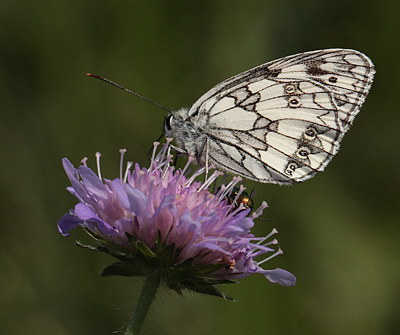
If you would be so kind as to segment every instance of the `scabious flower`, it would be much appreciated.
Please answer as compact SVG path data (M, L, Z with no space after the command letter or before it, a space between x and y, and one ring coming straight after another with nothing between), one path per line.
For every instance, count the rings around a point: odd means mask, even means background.
M149 169L141 168L136 164L131 172L133 163L129 163L123 177L123 157L126 150L121 150L120 177L114 180L102 179L99 164L100 154L97 155L98 176L88 167L85 159L77 170L65 157L62 163L72 186L67 188L79 201L76 207L58 221L58 228L61 234L68 236L70 230L80 225L98 242L98 247L93 247L77 242L79 246L110 254L120 260L103 269L102 275L147 276L158 273L162 283L181 294L183 289L229 298L215 287L220 284L233 283L233 279L243 278L256 273L262 274L271 282L286 286L294 286L296 278L284 269L264 270L260 264L281 253L270 247L278 242L269 238L277 232L274 228L267 237L256 237L249 232L254 224L253 220L258 217L267 206L264 201L259 209L249 215L250 209L245 209L243 205L238 207L227 199L241 179L235 176L227 186L223 185L213 192L208 191L221 173L215 170L203 183L194 179L208 171L203 167L199 168L193 173L189 173L190 158L184 169L175 170L169 150L169 139L157 154L158 143L155 144ZM245 188L241 185L238 192L235 188L236 200ZM254 260L267 253L273 253L259 262Z

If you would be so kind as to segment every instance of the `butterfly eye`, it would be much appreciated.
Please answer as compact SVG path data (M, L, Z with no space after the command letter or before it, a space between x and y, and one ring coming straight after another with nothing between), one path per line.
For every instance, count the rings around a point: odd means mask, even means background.
M316 130L314 128L310 128L306 130L304 134L304 138L307 140L311 141L315 139L317 134Z
M297 157L299 157L301 159L306 159L309 155L311 152L309 148L302 146L304 147L300 147L296 152Z
M285 89L286 93L291 94L293 94L296 90L295 86L293 84L289 84L285 86Z
M172 130L172 126L171 124L173 117L173 115L169 115L171 116L166 117L164 123L164 131L167 132L171 131Z

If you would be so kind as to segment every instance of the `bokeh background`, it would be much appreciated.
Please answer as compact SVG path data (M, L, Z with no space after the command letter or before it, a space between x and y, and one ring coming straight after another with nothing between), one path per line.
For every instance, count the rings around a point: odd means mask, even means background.
M122 332L133 310L143 280L127 278L101 278L98 269L114 261L109 256L82 250L74 245L75 238L90 243L90 239L80 228L73 231L70 238L64 238L57 232L56 221L77 202L65 189L70 184L61 166L61 157L68 157L77 167L84 156L89 157L88 166L95 167L94 152L102 151L102 175L112 180L119 175L119 148L128 148L127 159L147 165L147 152L162 130L164 111L105 83L85 76L89 72L107 77L171 109L189 106L206 91L224 79L271 60L299 52L336 47L357 49L368 55L375 64L377 72L372 89L352 129L344 138L341 151L324 172L303 184L285 187L247 182L247 188L255 188L257 206L265 199L270 205L263 216L270 222L258 221L253 233L264 236L274 227L278 229L280 245L285 253L264 264L266 268L282 267L297 275L297 286L288 288L270 284L262 275L242 280L239 285L223 287L223 291L236 298L237 302L187 293L184 298L168 292L160 293L143 328L143 334L400 334L400 229L399 210L400 122L399 109L400 2L391 0L284 1L44 1L1 0L0 8L0 334L108 334Z

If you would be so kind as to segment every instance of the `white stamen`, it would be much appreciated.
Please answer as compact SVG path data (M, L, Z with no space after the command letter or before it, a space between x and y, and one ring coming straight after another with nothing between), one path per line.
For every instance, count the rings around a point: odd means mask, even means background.
M225 215L223 220L222 222L224 223L229 220L233 217L238 213L245 209L244 205L242 202L236 209L232 210L232 205L229 209Z
M224 186L225 186L224 190L225 191L220 194L220 201L223 201L221 200L227 196L227 195L233 191L233 187L231 187L235 185L233 184L235 181L235 176L230 183L229 182L227 186L223 185ZM222 190L222 185L221 187Z
M167 155L166 159L164 163L164 168L161 175L161 180L164 180L165 176L166 176L169 169L174 169L174 167L171 167L170 163L173 161L173 156L169 154L169 150L170 151L168 148Z
M198 191L202 190L203 189L207 189L217 178L223 174L222 172L218 171L215 170L211 176L207 179L205 180L204 184L200 187Z
M223 186L223 184L228 177L229 175L225 173L224 173L221 179L218 184L217 186L217 182L215 182L212 193L214 194L216 193L215 191Z
M86 157L84 157L81 161L82 164L86 167L87 167L87 162L88 158Z
M221 185L219 188L217 193L215 194L216 196L221 198L221 200L223 196L224 197L223 193L224 194L225 193L227 189L226 185Z
M277 249L279 250L274 253L274 254L259 262L257 262L257 265L260 265L265 262L268 261L273 258L277 256L278 255L283 254L283 251L281 249Z
M101 154L100 152L96 152L96 159L98 174L99 179L102 180L100 169L100 158Z
M259 245L261 244L268 239L273 235L278 233L277 229L275 228L273 228L271 232L261 240L257 243L255 243Z
M245 187L241 184L239 188L239 191L238 191L236 196L233 202L231 203L230 210L235 206L236 202L245 189ZM241 204L242 206L242 202L239 206L239 208ZM233 192L233 189L232 190ZM243 206L244 208L244 205Z
M207 180L209 168L209 141L207 136L206 141L206 158L205 165L206 169L205 174L205 183Z
M134 162L127 162L127 165L124 177L124 183L127 183L128 178L130 171L131 166L132 168L133 163Z
M121 182L123 181L122 177L123 165L123 159L125 154L127 150L125 149L120 149L119 151L121 155L120 160L120 178Z
M155 158L156 150L157 148L160 143L158 142L154 142L153 145L153 150L151 159L150 164L149 171L152 171L154 160L155 162Z
M195 179L196 178L205 172L205 168L204 166L197 169L194 172L191 177L186 180L185 185L186 186L190 185ZM195 159L191 157L188 158L188 163L185 167L183 172L182 175L183 176L185 171L189 165L189 161L191 163L195 161Z
M226 188L226 186L225 185L221 185L221 186L216 194L213 193L214 195L213 199L211 200L210 205L211 207L211 204L214 205L214 203L218 203L221 202L223 197L221 197L221 194L225 192Z
M250 219L255 219L262 215L263 214L263 210L268 207L268 204L264 201L263 201L259 208L255 211L253 213L250 217L252 218Z
M162 145L164 146L162 148L159 152L153 160L152 158L151 169L149 169L149 172L153 172L157 170L161 170L165 165L169 165L169 164L172 160L172 158L169 158L168 155L169 150L169 145L172 139L167 139L167 143ZM155 146L154 151L155 153L156 147L156 146ZM167 154L167 158L165 157Z
M158 162L163 162L165 158L166 152L167 154L167 150L169 147L169 145L172 140L171 138L167 138L166 141L167 143L164 145L157 158L158 158Z
M220 200L221 202L223 198L226 197L232 193L234 188L236 184L242 181L242 178L240 177L235 176L232 180L227 186L226 191L220 195ZM231 212L231 210L233 207L237 199L235 199L235 200L230 206L230 208L228 212L227 213ZM240 192L241 194L245 188Z

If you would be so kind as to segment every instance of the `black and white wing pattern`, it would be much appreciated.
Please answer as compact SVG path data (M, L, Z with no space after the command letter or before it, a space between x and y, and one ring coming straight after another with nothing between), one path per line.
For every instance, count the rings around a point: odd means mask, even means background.
M212 163L216 168L260 182L286 184L305 181L324 169L338 151L341 139L350 127L370 89L375 71L370 59L358 51L346 49L326 49L289 56L262 65L223 81L205 94L188 110L183 109L172 114L166 119L165 134L174 138L182 151L195 158L201 165Z

